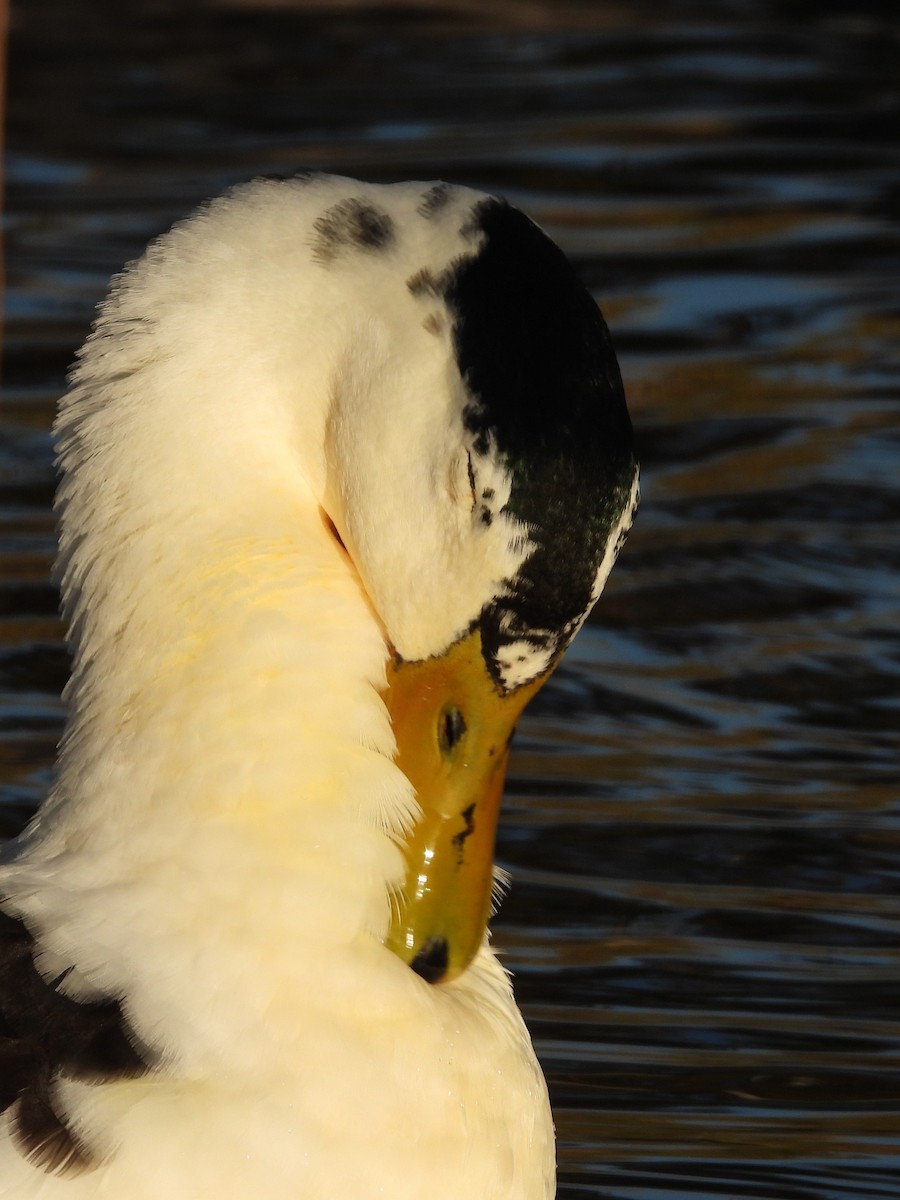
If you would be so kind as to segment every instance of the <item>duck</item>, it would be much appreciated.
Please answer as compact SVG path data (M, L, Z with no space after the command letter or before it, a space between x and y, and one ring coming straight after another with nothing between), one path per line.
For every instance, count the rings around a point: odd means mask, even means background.
M73 662L54 783L29 827L4 850L0 871L0 1198L31 1200L547 1200L555 1194L555 1136L546 1083L488 926L500 879L492 858L512 730L595 604L636 511L639 481L621 376L604 318L563 253L540 227L507 200L448 182L365 183L337 176L302 174L240 184L175 225L115 278L74 368L54 429L59 470L57 578Z

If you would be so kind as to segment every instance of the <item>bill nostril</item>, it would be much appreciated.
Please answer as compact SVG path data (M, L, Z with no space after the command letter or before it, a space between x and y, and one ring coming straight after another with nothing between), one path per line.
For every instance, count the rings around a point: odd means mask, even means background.
M438 722L438 740L441 751L445 756L452 753L465 735L467 727L465 720L459 708L454 705L448 705L441 712Z

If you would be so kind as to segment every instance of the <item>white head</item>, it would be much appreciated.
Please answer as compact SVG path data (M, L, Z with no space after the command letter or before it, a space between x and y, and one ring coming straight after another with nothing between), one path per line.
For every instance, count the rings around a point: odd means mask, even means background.
M81 471L62 487L63 551L113 512L122 488L138 489L137 476L153 482L126 506L135 526L192 506L199 526L227 512L238 526L251 495L304 480L344 541L393 650L403 659L428 658L479 624L488 668L498 688L509 691L545 672L569 641L596 599L631 519L637 493L629 423L616 362L600 313L561 253L530 220L506 203L462 187L408 183L384 187L325 175L240 186L178 225L120 277L87 344L58 427L61 462ZM63 578L73 616L83 579Z

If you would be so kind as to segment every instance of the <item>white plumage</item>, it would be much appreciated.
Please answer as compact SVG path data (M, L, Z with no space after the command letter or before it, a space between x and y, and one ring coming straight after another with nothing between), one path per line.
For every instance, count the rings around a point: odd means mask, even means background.
M386 187L320 177L247 184L174 228L118 280L83 351L56 428L62 471L59 575L74 657L67 726L52 794L0 872L4 908L36 938L40 974L79 1001L115 998L148 1071L135 1076L61 1070L50 1091L54 1113L81 1159L80 1170L48 1171L7 1110L0 1146L0 1196L16 1200L422 1200L538 1200L554 1194L553 1133L546 1088L504 971L487 945L453 982L430 984L384 945L405 873L404 842L418 819L417 797L395 758L394 732L382 697L389 654L409 662L444 653L517 578L541 537L510 508L513 470L496 436L472 430L470 381L459 366L459 312L445 282L486 243L473 215L485 198L464 188ZM633 465L616 476L616 505L590 569L607 573L636 501ZM542 672L548 660L536 649L509 686ZM554 655L585 616L576 611Z

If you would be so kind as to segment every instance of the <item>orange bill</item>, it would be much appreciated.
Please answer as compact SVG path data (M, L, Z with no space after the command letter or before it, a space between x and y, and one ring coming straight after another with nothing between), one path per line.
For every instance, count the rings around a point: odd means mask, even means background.
M546 678L546 674L506 695L491 680L482 654L480 633L477 629L454 644L442 657L414 662L396 662L389 667L386 700L398 745L397 762L414 787L423 814L406 842L407 873L386 945L429 982L447 982L466 969L482 943L491 905L495 837L511 737L522 710Z

